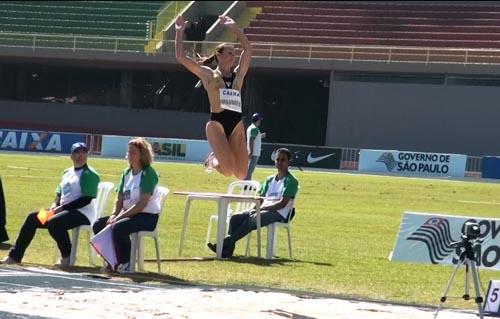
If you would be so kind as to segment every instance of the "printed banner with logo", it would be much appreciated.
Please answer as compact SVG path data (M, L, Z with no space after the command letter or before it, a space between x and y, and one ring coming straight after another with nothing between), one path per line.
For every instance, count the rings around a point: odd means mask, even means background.
M4 130L0 130L0 150L19 151L38 152L61 153L70 153L72 144L78 142L85 142L85 134L79 134L58 133L50 132L29 131L15 130Z
M210 147L207 141L203 140L189 140L181 139L159 138L154 138L146 137L145 139L151 144L155 155L155 159L162 160L195 161L202 162L210 152ZM118 157L124 157L126 152L128 141L134 137L126 136L103 136L102 141L102 149L101 153L103 156Z
M390 261L415 262L437 264L447 264L456 265L459 260L459 255L463 247L463 241L461 236L464 230L464 224L469 221L480 224L480 233L479 238L481 242L477 241L474 247L474 252L477 265L485 268L500 269L500 219L496 219L476 217L453 216L427 213L405 212L402 218L394 249L391 254Z
M400 151L394 150L366 150L364 149L360 151L359 166L358 171L385 172L395 173L403 175L418 175L463 177L465 174L467 155L458 154L429 153Z
M263 143L261 155L259 160L259 164L266 165L274 165L275 155L275 151L279 148L283 147L287 148L291 151L293 158L292 166L321 168L332 169L339 169L341 156L341 148L320 147L286 144L277 144Z

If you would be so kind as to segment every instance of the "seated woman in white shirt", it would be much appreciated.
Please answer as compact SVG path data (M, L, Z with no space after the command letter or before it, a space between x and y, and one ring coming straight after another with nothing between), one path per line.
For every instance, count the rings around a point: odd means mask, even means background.
M127 159L130 166L123 171L118 187L116 187L117 195L113 212L110 216L101 218L94 223L93 230L95 234L99 233L102 229L111 223L113 232L113 239L115 246L118 263L116 269L118 272L125 273L129 271L129 265L131 245L130 234L140 231L151 231L155 229L161 208L160 201L157 190L158 177L155 171L151 166L153 159L153 152L150 144L142 138L136 138L128 142Z

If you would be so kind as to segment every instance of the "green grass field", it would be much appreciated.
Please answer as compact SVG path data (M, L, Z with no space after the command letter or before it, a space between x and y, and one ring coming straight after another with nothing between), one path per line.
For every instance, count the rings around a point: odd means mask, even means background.
M233 260L194 259L190 257L213 257L204 251L204 242L209 216L216 212L215 203L193 203L184 252L184 259L177 256L185 197L171 194L175 191L224 191L232 179L216 174L206 174L200 164L155 163L154 167L160 175L160 184L171 189L160 219L161 254L164 260L162 267L164 278L195 283L222 285L243 285L317 292L340 296L432 305L437 303L454 267L390 262L388 256L393 247L403 211L437 212L459 215L497 217L499 208L500 184L348 174L292 171L299 179L301 190L296 206L297 214L292 224L292 235L294 259L289 261L285 233L280 233L278 255L283 257L269 262L260 259L243 257L246 240L239 243ZM16 154L18 153L0 153L0 175L3 181L7 205L7 228L13 242L27 212L49 206L54 197L54 191L64 168L71 166L70 157ZM39 230L27 252L23 262L49 266L54 262L54 242L45 230ZM100 173L101 180L116 183L127 161L96 158L90 158L88 163ZM450 296L461 296L463 291L463 272L457 277ZM481 278L485 288L489 279L500 278L499 272L481 270ZM275 170L268 168L257 168L253 178L261 181ZM77 263L82 266L88 265L85 245L80 245ZM473 302L453 301L445 305L471 308L475 306ZM146 258L154 259L154 244L147 239ZM146 270L156 272L156 262L146 262ZM111 209L114 199L113 193L108 202L108 211ZM255 239L251 255L256 256ZM464 203L458 200L484 203ZM8 252L3 250L1 258ZM80 243L85 242L82 235Z

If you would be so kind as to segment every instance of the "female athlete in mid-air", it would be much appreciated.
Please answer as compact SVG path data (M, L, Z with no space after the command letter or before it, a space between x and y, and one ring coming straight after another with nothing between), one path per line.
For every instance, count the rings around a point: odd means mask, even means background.
M233 175L241 180L246 176L248 164L248 155L246 146L244 125L241 120L241 90L244 78L249 68L251 57L251 45L244 33L238 28L233 19L227 16L219 16L219 23L232 31L240 42L242 49L238 65L234 67L236 58L234 46L221 44L216 47L214 54L197 62L186 55L183 46L183 33L187 23L180 14L175 21L176 33L175 43L176 59L190 71L199 77L208 95L211 112L210 120L206 126L206 135L212 151L205 162L206 172L215 169L225 176ZM215 62L217 66L216 70L204 65Z

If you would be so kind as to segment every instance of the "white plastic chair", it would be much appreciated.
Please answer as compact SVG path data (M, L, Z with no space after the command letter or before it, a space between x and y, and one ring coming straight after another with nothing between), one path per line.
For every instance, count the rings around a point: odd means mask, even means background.
M98 189L96 198L92 200L95 206L95 219L91 221L90 225L82 225L71 229L72 232L71 241L70 266L74 266L76 260L76 256L80 231L87 231L87 242L90 242L90 239L93 234L92 226L95 221L102 216L109 195L114 186L114 184L110 182L100 182L98 185ZM89 262L91 266L95 265L95 257L96 255L90 244L88 246ZM56 245L56 257L58 251Z
M290 259L293 259L292 254L291 232L290 229L291 225L292 211L295 207L295 205L300 187L297 191L287 218L287 222L277 222L270 224L266 226L267 230L266 258L267 259L272 259L272 257L276 256L275 254L277 246L277 238L278 228L284 228L287 230L288 240L288 245L289 255ZM247 235L246 256L247 258L250 253L250 240L252 232Z
M158 228L159 220L157 224L153 231L141 231L134 233L130 234L131 240L131 250L129 266L129 272L135 272L136 261L137 262L139 271L143 271L144 261L144 244L143 237L153 237L155 244L158 272L161 273L161 262L159 249L158 232ZM169 192L169 189L165 187L157 186L156 190L160 198L160 214L163 209L164 204L167 196Z
M237 181L230 183L227 190L227 194L250 195L248 196L256 195L261 183L257 181L253 181L243 180L241 181ZM227 220L226 226L229 227L229 220L233 214L245 211L251 209L254 204L249 202L239 202L228 205ZM213 222L217 223L218 219L218 215L211 215L209 220L205 244L205 250L208 251L207 245L210 239L211 233L212 224Z

